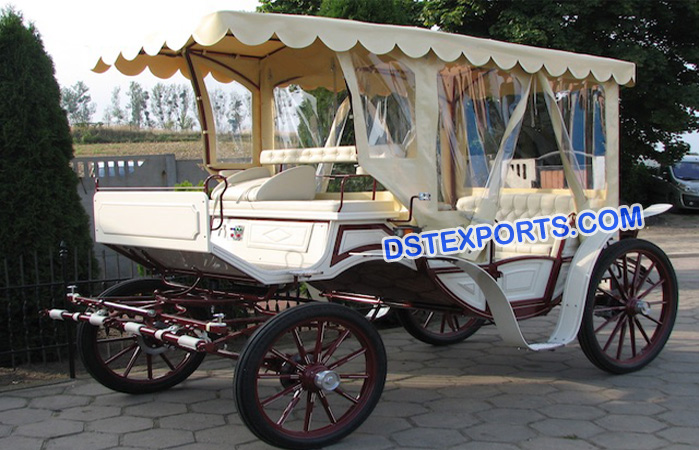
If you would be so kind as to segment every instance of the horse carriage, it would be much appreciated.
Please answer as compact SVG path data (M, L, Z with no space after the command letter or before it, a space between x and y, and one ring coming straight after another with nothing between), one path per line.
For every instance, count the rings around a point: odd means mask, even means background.
M161 79L180 73L191 80L201 126L204 166L211 174L203 189L176 190L100 188L94 197L95 239L161 276L124 281L95 298L68 294L80 311L48 310L51 319L79 321L77 348L90 374L103 385L128 394L148 393L173 387L195 371L207 353L237 360L233 387L239 415L256 436L273 445L291 448L321 447L347 436L365 420L379 401L387 372L387 356L378 331L355 304L378 314L390 307L413 337L436 346L461 342L491 321L508 344L533 351L556 349L577 339L585 355L599 368L615 374L641 369L658 355L670 335L678 306L678 287L672 266L661 249L627 231L500 245L491 242L480 250L386 261L381 243L384 238L428 231L562 214L573 220L580 211L619 206L618 108L620 86L634 84L635 67L632 63L420 29L313 17L219 11L204 18L196 27L150 38L144 43L101 57L94 71L103 72L112 67L129 76L148 70ZM556 326L546 342L526 342L518 322L544 315L559 309ZM663 212L664 206L644 210L644 216Z

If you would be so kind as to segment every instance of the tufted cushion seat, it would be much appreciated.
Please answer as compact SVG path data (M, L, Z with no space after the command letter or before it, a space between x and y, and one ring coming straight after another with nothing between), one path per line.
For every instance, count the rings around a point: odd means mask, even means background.
M500 198L500 204L495 219L499 222L505 221L513 222L519 219L558 214L568 215L575 210L574 199L571 195L544 193L523 193L521 194L503 194ZM496 245L495 250L496 259L501 259L525 255L554 256L558 249L554 237L550 237L544 242L515 244L504 246ZM482 198L478 196L460 198L456 206L459 211L475 211ZM568 239L565 244L563 256L573 255L578 245L577 239Z
M260 164L304 164L350 162L357 162L356 146L336 146L334 147L324 147L310 148L288 149L263 150L260 155Z

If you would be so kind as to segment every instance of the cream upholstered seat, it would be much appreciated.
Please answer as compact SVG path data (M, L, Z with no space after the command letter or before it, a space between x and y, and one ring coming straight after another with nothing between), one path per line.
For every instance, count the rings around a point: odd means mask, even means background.
M522 193L520 194L503 194L500 198L500 204L494 220L500 222L504 221L513 222L519 219L560 214L568 215L576 210L572 195L546 193ZM502 259L526 255L555 256L561 243L550 236L546 241L534 243L516 243L505 246L495 245L495 259ZM456 208L461 211L474 211L482 198L478 196L460 198L457 202ZM574 254L578 244L578 238L566 239L562 256L570 256Z
M312 200L315 196L315 169L311 166L297 166L278 173L270 177L267 168L252 168L235 174L227 178L229 185L223 194L223 200L244 201L250 202L296 200Z

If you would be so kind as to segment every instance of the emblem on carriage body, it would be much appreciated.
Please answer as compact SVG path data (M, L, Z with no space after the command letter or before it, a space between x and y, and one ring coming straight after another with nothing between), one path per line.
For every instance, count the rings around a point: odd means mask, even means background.
M235 241L241 241L243 237L244 230L244 226L240 225L236 225L231 228L231 238Z

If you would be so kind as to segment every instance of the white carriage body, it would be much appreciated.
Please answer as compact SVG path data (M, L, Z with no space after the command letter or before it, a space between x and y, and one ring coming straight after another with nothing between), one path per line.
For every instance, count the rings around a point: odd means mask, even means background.
M635 67L632 63L419 29L304 16L220 12L207 16L195 27L153 37L144 44L101 57L94 71L102 72L113 66L126 75L137 75L147 68L161 79L180 72L192 81L200 116L205 166L212 173L227 177L227 186L214 188L210 198L202 192L130 192L102 190L95 195L96 240L111 245L145 265L186 273L201 273L268 285L304 280L326 292L345 292L354 284L356 294L418 306L459 306L484 317L492 317L494 291L481 283L479 272L499 273L498 289L508 304L519 305L519 318L541 314L558 299L577 308L584 300L588 272L607 236L588 240L583 255L576 239L516 245L463 254L451 261L385 263L380 255L382 237L392 236L398 223L431 230L562 213L566 215L590 208L618 205L618 86L633 84ZM387 190L331 194L323 177L338 163L358 164L358 173L370 175ZM354 145L344 145L345 125L351 115ZM239 106L226 116L218 110L226 100ZM573 339L578 325L573 325L564 340ZM411 274L421 272L421 279L410 284ZM323 104L330 112L324 116L320 110ZM463 274L467 265L476 273Z

